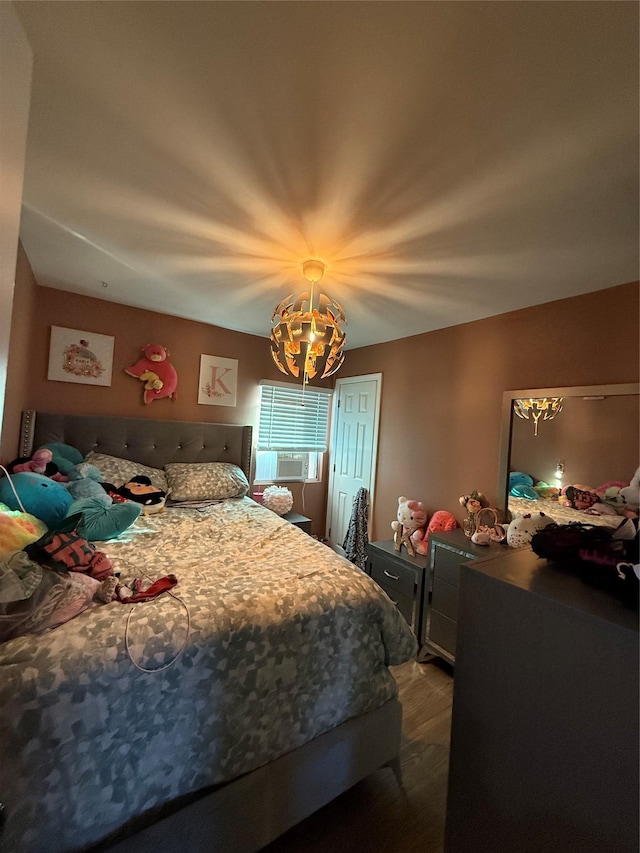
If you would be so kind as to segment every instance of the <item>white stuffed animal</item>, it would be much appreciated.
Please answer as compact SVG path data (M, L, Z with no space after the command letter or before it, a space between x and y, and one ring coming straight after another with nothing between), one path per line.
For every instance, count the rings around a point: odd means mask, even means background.
M404 543L410 556L415 556L415 546L422 542L428 518L425 506L422 502L408 499L402 495L398 500L397 520L392 522L391 526L394 533L394 549L399 552Z
M507 543L510 547L519 548L529 545L534 534L538 531L551 524L555 523L554 519L541 512L536 513L530 513L516 516L510 523L507 530Z
M636 471L636 472L629 486L620 489L619 494L624 498L625 504L637 509L640 505L640 466Z

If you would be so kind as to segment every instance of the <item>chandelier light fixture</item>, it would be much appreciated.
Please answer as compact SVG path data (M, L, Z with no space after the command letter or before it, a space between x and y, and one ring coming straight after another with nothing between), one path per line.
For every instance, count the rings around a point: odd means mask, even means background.
M302 263L303 274L310 283L311 288L295 297L291 295L282 300L275 308L272 319L271 352L274 361L280 371L298 378L302 376L304 386L317 375L324 379L337 371L344 361L344 348L346 336L341 324L346 324L346 318L340 305L324 293L316 292L316 286L324 274L326 264L316 259L309 259Z
M513 409L516 415L522 419L533 420L534 424L534 435L538 436L538 425L540 420L546 421L554 419L562 410L563 397L554 397L548 398L544 398L515 399L513 403Z

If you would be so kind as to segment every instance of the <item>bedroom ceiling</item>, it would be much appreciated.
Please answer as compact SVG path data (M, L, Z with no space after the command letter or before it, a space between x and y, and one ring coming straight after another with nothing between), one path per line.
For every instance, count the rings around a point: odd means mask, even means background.
M329 264L322 287L343 305L348 320L346 349L399 338L638 279L638 4L625 2L161 2L14 2L35 54L21 238L39 284L269 337L272 310L285 295L305 289L299 262L317 256Z

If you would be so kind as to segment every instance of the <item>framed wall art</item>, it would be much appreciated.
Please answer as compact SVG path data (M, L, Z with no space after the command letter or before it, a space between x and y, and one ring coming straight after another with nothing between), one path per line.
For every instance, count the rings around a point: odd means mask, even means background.
M115 337L80 330L51 326L51 335L47 378L51 380L105 386L111 386L114 343Z
M238 360L202 354L200 362L200 369L198 389L198 403L207 405L236 406L236 401L238 366Z

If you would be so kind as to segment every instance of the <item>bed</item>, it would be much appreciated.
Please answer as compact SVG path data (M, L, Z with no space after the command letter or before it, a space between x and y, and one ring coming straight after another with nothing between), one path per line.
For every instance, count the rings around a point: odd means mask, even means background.
M154 578L174 572L179 582L172 592L144 604L99 603L49 633L19 637L0 645L0 798L6 807L0 849L18 853L73 851L248 851L257 850L378 768L390 767L398 776L402 713L390 667L410 659L416 653L416 639L391 601L369 577L326 546L247 497L201 505L177 504L156 515L142 517L118 539L99 544L125 578L143 575ZM20 451L24 456L43 443L64 442L85 454L100 453L159 469L170 463L230 463L249 473L251 429L245 426L51 414L24 412Z

